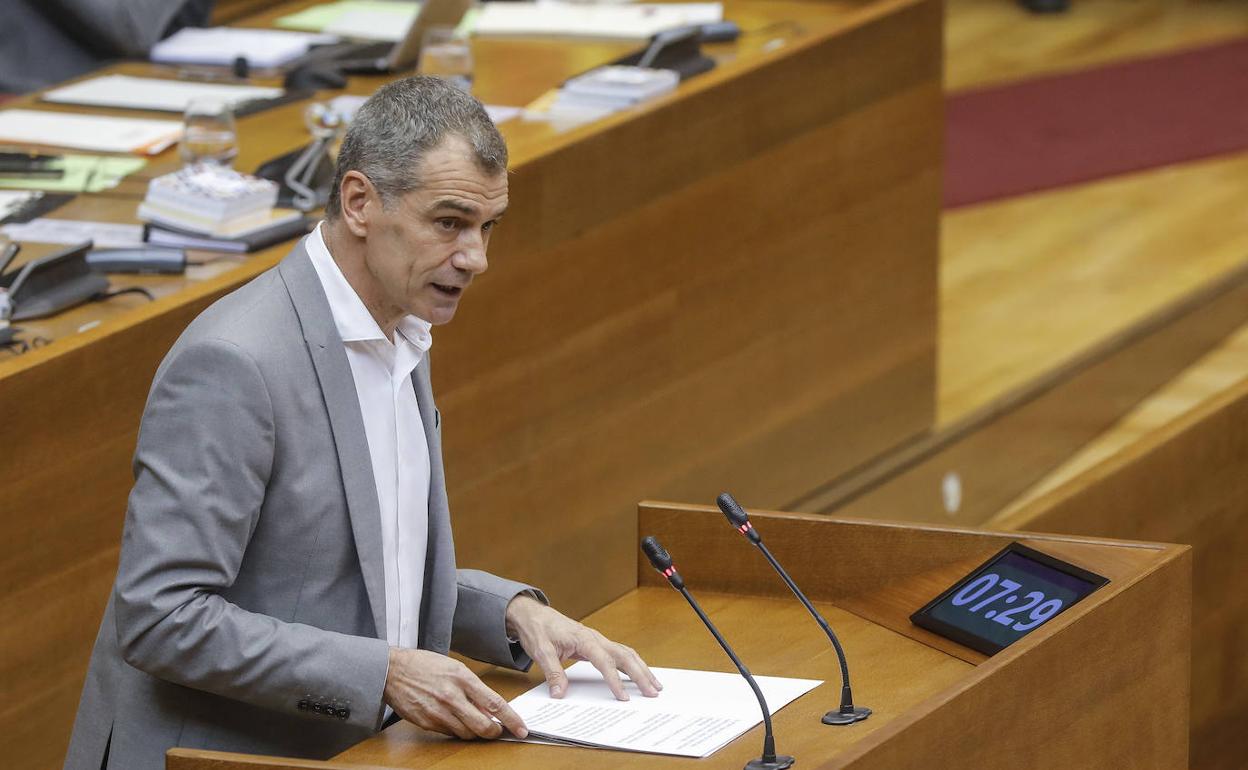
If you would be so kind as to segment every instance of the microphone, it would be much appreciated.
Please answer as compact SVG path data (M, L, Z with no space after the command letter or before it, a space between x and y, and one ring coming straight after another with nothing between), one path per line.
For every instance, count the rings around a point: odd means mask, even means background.
M669 554L654 537L645 537L640 545L653 567L665 577L672 586L682 594L749 684L759 702L765 726L765 736L762 756L747 763L744 770L783 770L792 766L795 761L794 757L784 755L776 756L775 745L770 711L761 690L753 677L686 588L684 581L675 568Z
M822 719L823 724L836 725L849 725L864 720L872 714L871 708L854 706L847 661L842 646L828 623L815 608L763 543L761 537L753 527L746 512L729 493L725 492L716 497L718 506L732 525L761 551L770 564L818 623L830 640L837 654L842 676L841 702L837 710L827 712Z

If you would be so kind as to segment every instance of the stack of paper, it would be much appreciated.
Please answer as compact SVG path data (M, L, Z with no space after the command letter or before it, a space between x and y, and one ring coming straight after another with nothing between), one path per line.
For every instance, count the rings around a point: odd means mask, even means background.
M230 84L192 82L121 75L107 75L92 78L48 91L41 97L46 102L176 112L184 112L191 101L198 99L212 99L235 107L249 101L278 98L285 92L280 88Z
M280 66L306 53L313 44L336 42L335 36L281 30L217 27L213 28L185 28L156 44L151 51L151 60L156 62L186 64L230 65L239 57L246 59L252 68L268 68Z
M537 35L608 38L638 40L647 39L660 32L685 26L723 21L722 3L594 5L547 0L543 2L486 3L475 21L474 33L480 35L533 36Z
M145 198L138 210L139 219L187 231L223 237L238 237L273 224L273 212L279 187L273 182L237 172L228 168L210 165L196 165L154 179L150 184Z
M143 242L142 226L107 222L37 218L29 222L8 224L0 227L0 231L15 241L72 245L91 240L96 248L127 248L141 246Z
M0 112L0 142L55 146L104 152L130 152L156 154L176 142L181 134L183 124L179 121L123 118L14 109Z
M552 699L543 683L510 702L530 731L526 742L549 743L693 757L706 757L763 721L761 709L748 683L738 674L659 668L651 668L664 687L658 698L644 698L631 682L626 683L631 700L617 702L599 673L589 662L578 662L566 670L570 685L563 699ZM795 679L757 676L756 680L772 714L821 684L820 680Z
M679 82L679 76L674 71L625 66L607 66L598 68L568 81L561 87L547 108L544 118L557 122L581 122L601 118L611 113L637 105L674 90Z

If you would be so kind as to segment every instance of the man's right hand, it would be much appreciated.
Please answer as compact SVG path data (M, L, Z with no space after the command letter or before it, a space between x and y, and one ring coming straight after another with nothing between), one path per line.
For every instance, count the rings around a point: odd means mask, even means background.
M517 737L524 738L528 732L522 720L502 697L489 688L467 667L453 658L428 651L390 647L389 666L383 694L384 701L402 718L424 729L456 736L465 740L480 738L494 739L500 737L504 727Z

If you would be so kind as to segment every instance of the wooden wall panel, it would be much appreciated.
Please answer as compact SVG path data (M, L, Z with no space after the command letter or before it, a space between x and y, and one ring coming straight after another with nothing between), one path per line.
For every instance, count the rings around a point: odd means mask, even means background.
M930 427L934 406L936 210L939 193L939 8L924 3L821 40L742 75L709 82L677 109L660 109L537 160L512 175L512 210L492 249L491 270L474 288L456 323L438 330L434 367L460 559L543 585L557 603L581 615L626 590L624 583L599 584L595 576L631 562L630 523L636 499L658 495L708 501L730 484L764 504L779 503ZM614 182L589 190L567 182L585 172ZM870 74L859 80L828 77L852 69ZM551 544L518 550L517 542Z

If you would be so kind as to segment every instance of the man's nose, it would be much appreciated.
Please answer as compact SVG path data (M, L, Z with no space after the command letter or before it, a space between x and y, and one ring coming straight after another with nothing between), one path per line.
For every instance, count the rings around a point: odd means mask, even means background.
M456 268L467 271L475 275L483 273L488 269L488 261L486 255L486 244L481 234L466 234L461 243L461 247L455 256L453 263Z

